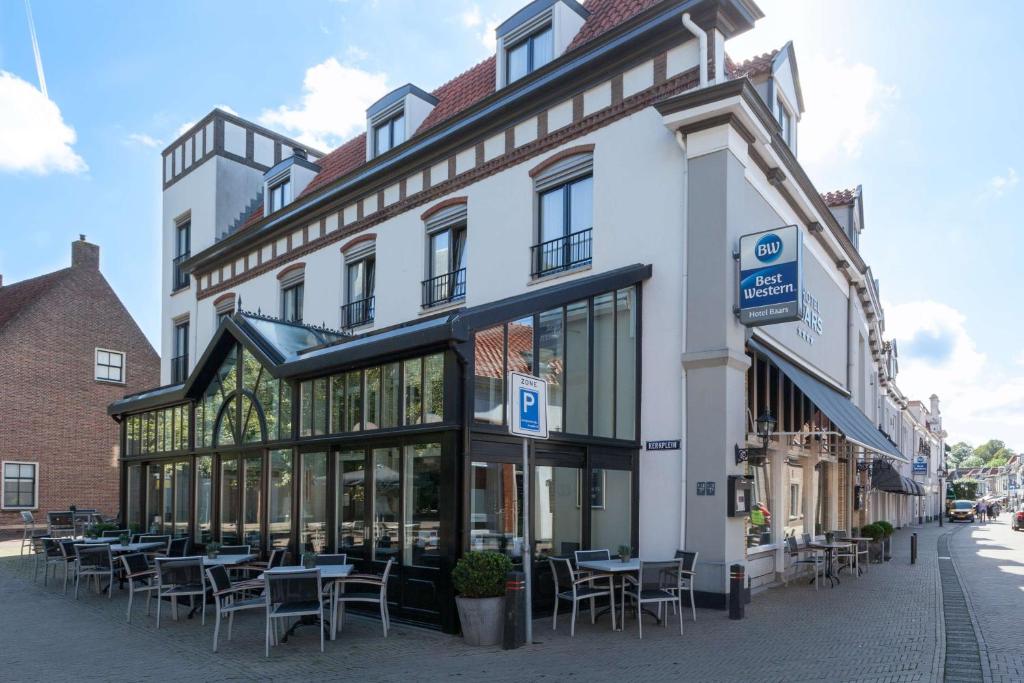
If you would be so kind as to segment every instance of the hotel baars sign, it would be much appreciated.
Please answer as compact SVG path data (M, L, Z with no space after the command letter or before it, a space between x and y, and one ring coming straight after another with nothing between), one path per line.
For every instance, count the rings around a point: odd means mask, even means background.
M802 242L799 227L792 225L741 236L739 252L740 269L739 286L739 317L742 324L748 326L756 326L800 320L803 316L801 303L802 291Z

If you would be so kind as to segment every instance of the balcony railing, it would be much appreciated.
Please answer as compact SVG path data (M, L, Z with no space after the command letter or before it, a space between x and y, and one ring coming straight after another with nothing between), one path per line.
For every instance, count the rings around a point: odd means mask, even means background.
M466 268L458 270L442 274L426 280L422 281L422 306L427 308L454 301L465 299L466 283Z
M348 303L341 307L341 324L342 328L347 329L357 327L371 323L374 319L375 299L374 295Z
M172 262L172 291L176 291L189 286L189 275L181 270L181 263L190 258L190 252L186 252L174 258Z
M533 277L539 277L579 267L591 263L592 229L585 229L565 236L534 245L531 249Z
M187 378L188 370L188 353L171 358L171 384L183 383Z

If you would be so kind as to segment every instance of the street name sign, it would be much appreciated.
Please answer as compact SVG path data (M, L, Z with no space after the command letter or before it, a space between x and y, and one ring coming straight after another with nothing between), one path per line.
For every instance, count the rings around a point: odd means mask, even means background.
M797 225L783 227L740 236L739 249L740 272L738 292L739 300L738 310L741 324L748 326L756 326L801 320L803 316L802 303L802 237Z

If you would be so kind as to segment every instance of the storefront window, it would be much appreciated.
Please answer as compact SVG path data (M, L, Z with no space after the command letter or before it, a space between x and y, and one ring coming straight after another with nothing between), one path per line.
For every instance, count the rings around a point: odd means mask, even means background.
M126 508L125 521L126 527L134 531L139 528L139 519L141 495L141 465L132 465L127 468Z
M405 416L404 425L414 425L422 423L422 359L417 358L404 361L403 368L405 387L404 412Z
M262 456L248 456L244 460L243 532L243 543L248 545L257 550L262 546L262 539L260 529L260 521L262 517Z
M367 369L365 373L365 391L366 395L365 406L365 419L363 425L364 429L370 430L377 429L380 423L381 399L381 367L373 367Z
M344 419L345 431L357 431L362 429L362 413L363 409L362 388L362 371L353 371L345 374L345 388Z
M611 437L615 436L615 308L614 293L608 293L594 298L593 308L594 312L593 367L594 390L593 395L593 432L595 436Z
M162 513L161 509L162 501L162 465L149 465L147 468L147 476L148 482L146 528L150 533L160 533L162 530Z
M547 381L548 406L547 415L548 428L552 431L562 431L564 396L564 384L565 356L563 344L564 323L563 318L564 308L559 308L541 313L538 317L538 375Z
M818 467L817 478L818 479L815 524L815 533L819 535L832 530L830 515L829 480L830 466L828 462L821 462Z
M162 533L168 535L174 536L174 466L171 462L163 465L163 477Z
M373 450L373 484L374 488L373 511L374 534L373 543L375 561L384 561L397 555L399 544L399 532L401 451L397 448L382 448Z
M591 548L600 549L608 548L613 555L617 552L617 548L622 545L632 546L632 473L628 470L619 470L595 468L591 472L591 478L589 490L591 514Z
M233 398L226 403L220 419L214 441L214 445L218 446L231 445L235 444L235 399Z
M293 459L291 450L276 450L270 452L269 512L268 523L269 545L273 548L288 548L291 536L292 495L293 473Z
M772 521L771 510L771 503L770 464L766 462L762 465L752 466L748 463L747 474L753 477L750 501L750 510L747 517L747 533L746 544L748 548L772 543L771 526Z
M421 444L405 447L403 486L405 496L404 507L404 541L403 564L439 567L440 487L440 444Z
M366 487L365 482L365 453L361 450L356 451L342 451L337 454L337 474L338 478L337 497L337 552L346 553L353 558L363 558L365 553L365 529L364 518Z
M517 560L521 560L523 548L522 467L516 464L474 462L472 466L470 504L470 549L501 552Z
M503 424L504 390L505 371L504 367L505 351L504 341L505 325L501 325L480 331L475 334L474 397L474 417L477 422L498 425Z
M425 422L429 423L440 422L444 419L444 355L439 353L424 357L424 404Z
M396 362L382 366L381 427L387 428L399 426L399 417L401 413L400 378L400 364Z
M589 434L588 420L589 386L590 369L589 364L589 304L586 300L567 305L565 321L566 332L565 351L565 431L575 434Z
M784 485L786 493L786 515L784 529L786 536L795 535L799 538L805 531L802 499L803 493L803 467L787 464Z
M581 470L575 468L544 466L535 466L534 483L535 504L534 539L537 557L544 557L550 555L567 555L581 548L582 532L582 523L580 489Z
M516 372L528 374L534 374L534 320L532 316L508 323L508 335L507 366L508 372Z
M303 551L308 550L319 553L324 552L326 545L327 470L327 454L322 452L302 453L301 458L302 466L300 484L301 517L300 522L300 547Z
M198 543L205 544L212 540L211 524L212 516L213 485L212 480L213 461L212 456L201 456L196 459L197 480L196 495L196 535L195 539Z
M616 382L616 423L615 434L616 438L630 440L635 439L636 379L636 316L635 287L616 292L616 358L615 362Z
M220 543L225 544L238 544L239 540L238 531L238 513L240 501L239 474L239 464L237 458L229 458L223 460L221 464L220 526Z
M188 535L190 516L191 471L190 462L178 462L175 466L175 507L173 536L178 537L183 537Z

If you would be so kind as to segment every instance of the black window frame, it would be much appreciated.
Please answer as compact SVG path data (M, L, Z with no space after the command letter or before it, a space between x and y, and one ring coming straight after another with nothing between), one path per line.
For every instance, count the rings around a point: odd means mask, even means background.
M375 309L376 255L375 250L345 262L344 279L344 292L345 302L342 307L341 316L342 327L346 329L370 324L374 321ZM362 288L357 297L352 287L350 274L353 268L363 267L363 275Z
M465 218L433 230L427 234L426 255L426 278L422 283L422 307L427 308L465 299L466 291L466 268L464 264L468 235L468 224ZM448 235L448 252L446 270L442 272L435 272L435 260L434 239L443 233ZM460 250L454 249L457 244Z
M290 322L301 323L303 319L304 282L303 279L281 286L281 319L286 322ZM288 297L294 298L292 302L295 315L290 318L287 316L288 306Z
M281 209L291 203L292 199L291 182L291 177L288 175L273 183L268 186L268 199L269 213L273 213ZM286 202L282 193L286 187L288 191L288 198Z
M189 319L174 322L172 342L171 377L172 384L184 382L187 377L189 358Z
M592 170L568 179L558 184L536 192L537 204L536 237L531 261L532 277L537 278L586 266L592 263L593 200L594 196L593 186L594 176ZM588 179L591 184L590 227L572 232L572 187ZM544 241L544 206L543 197L560 192L562 196L562 223L560 236ZM546 254L560 252L561 256L558 263L552 266L547 266L542 263ZM555 246L554 252L549 251L549 245ZM561 241L561 245L551 245L557 241Z
M404 130L405 122L405 112L401 111L373 125L372 133L373 155L375 157L382 155L393 149L397 146L404 143L407 137ZM395 131L399 122L403 125L402 135L402 139L396 142ZM381 134L385 132L387 135L387 145L385 149L380 149Z
M172 261L172 293L188 287L190 283L190 279L188 274L183 272L180 264L190 257L191 234L191 220L187 219L176 225L175 234L175 255Z
M508 46L504 47L505 56L504 71L505 83L506 85L525 77L554 60L554 42L553 25L548 23ZM544 33L551 33L552 53L549 59L542 64L536 66L535 51L536 39ZM511 74L511 61L509 57L512 52L525 45L527 52L527 71L514 79Z
M39 464L35 462L13 460L0 462L0 494L2 494L2 509L9 510L32 510L38 508L38 492ZM13 504L8 501L6 490L8 480L20 482L27 480L32 482L31 503L27 505ZM18 467L18 477L7 477L7 468L10 464ZM21 476L21 469L24 465L32 468L32 476L28 478ZM20 502L20 491L17 495Z
M94 381L116 384L125 384L126 356L126 352L97 347L94 352ZM105 353L119 356L121 360L120 367L109 363L100 363L100 353ZM98 376L98 371L100 367L106 368L108 376L111 369L116 369L120 371L120 375L118 379L102 378Z

